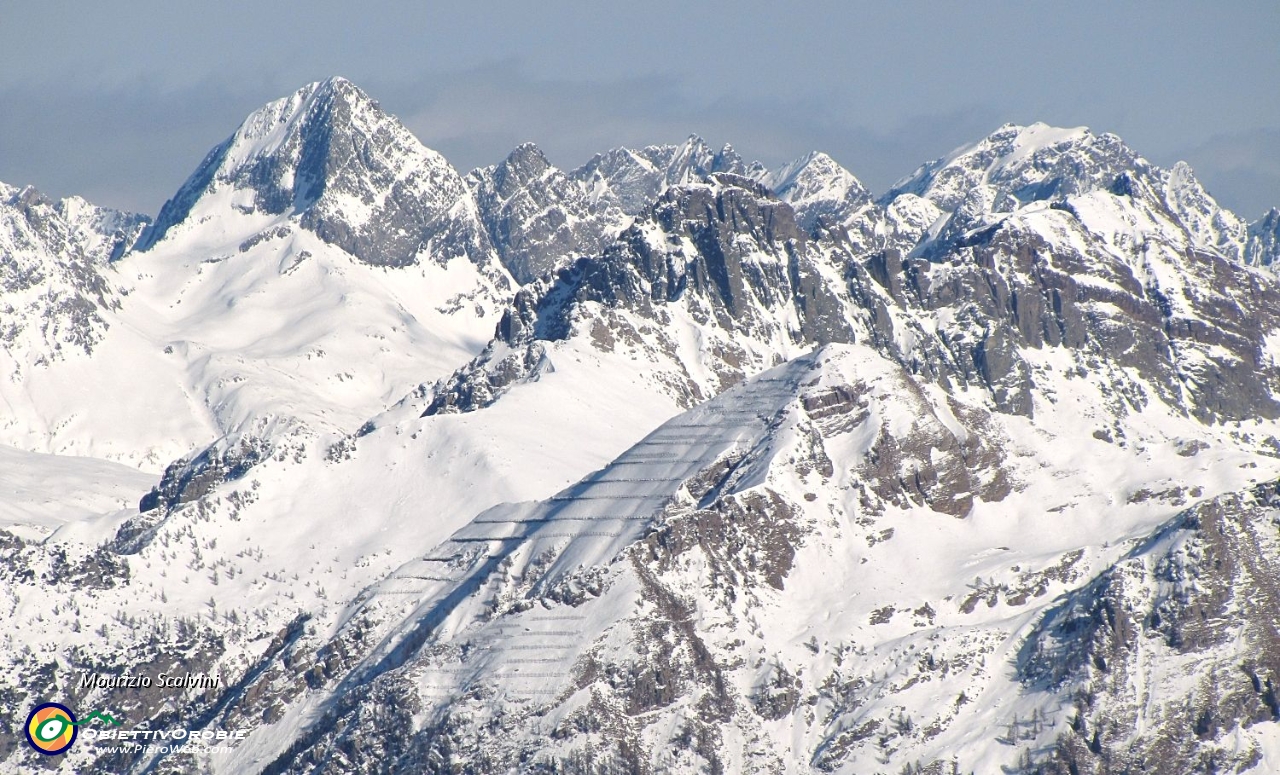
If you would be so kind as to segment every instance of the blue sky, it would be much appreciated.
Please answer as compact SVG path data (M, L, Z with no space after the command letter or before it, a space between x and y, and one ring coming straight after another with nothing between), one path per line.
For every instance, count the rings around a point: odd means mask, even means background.
M0 181L34 185L55 195L79 193L97 202L154 213L212 147L256 107L313 80L340 74L352 79L462 170L497 161L520 141L536 141L558 165L572 168L606 147L677 141L695 132L714 144L730 142L745 156L776 164L815 149L828 151L878 193L922 163L1007 123L1045 122L1114 132L1158 165L1188 160L1213 195L1251 220L1280 199L1280 4L1273 0L1223 3L1167 2L754 2L479 2L467 4L364 2L80 3L9 3L0 16Z

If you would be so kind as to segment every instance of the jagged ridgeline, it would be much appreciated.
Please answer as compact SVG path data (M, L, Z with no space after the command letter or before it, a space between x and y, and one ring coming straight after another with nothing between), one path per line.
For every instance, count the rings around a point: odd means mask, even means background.
M1280 210L1250 223L1218 205L1184 163L1159 169L1110 133L1013 124L921 167L879 197L823 152L771 169L700 140L602 152L577 169L559 169L532 143L463 176L355 85L336 77L262 107L208 154L154 219L0 186L0 559L0 728L0 773L55 767L110 773L1007 773L1268 772L1280 770L1279 621L1280 419ZM243 731L218 749L115 746L86 735L57 761L32 751L20 735L28 710L47 700L121 720L121 730Z

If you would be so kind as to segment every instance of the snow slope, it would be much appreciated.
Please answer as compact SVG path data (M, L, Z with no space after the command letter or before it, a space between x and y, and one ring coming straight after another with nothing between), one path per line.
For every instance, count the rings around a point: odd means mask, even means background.
M834 345L746 383L666 423L598 471L542 502L491 507L444 541L418 544L420 554L356 596L316 645L296 648L302 667L263 674L264 692L287 695L307 674L305 699L216 766L231 771L271 765L280 771L305 771L343 750L348 768L371 766L371 749L401 768L486 769L589 762L670 771L717 769L745 772L863 771L938 761L984 771L1015 765L1033 739L1048 740L1069 726L1053 692L1025 692L1008 669L1030 627L1055 599L1137 548L1192 498L1210 498L1280 473L1274 458L1233 447L1225 430L1188 457L1185 434L1204 439L1197 421L1158 409L1131 420L1126 449L1085 434L1094 408L1086 385L1035 421L990 414L982 405L915 387L909 375L866 347ZM968 507L951 514L947 478L968 478ZM914 492L898 483L911 467L938 487ZM894 468L879 475L873 462L897 451ZM1047 443L1061 452L1051 460L1033 451ZM687 735L703 742L695 746L671 745ZM1169 490L1142 494L1162 480Z
M309 86L250 115L233 136L213 151L127 255L108 262L97 242L68 252L78 261L63 270L65 290L9 288L7 303L25 303L42 321L57 358L12 332L5 356L14 360L0 394L10 408L1 441L37 451L96 456L154 469L225 436L265 438L302 429L349 432L426 380L434 380L477 352L492 334L498 308L512 285L484 235L474 203L459 175L353 85L339 78ZM75 201L63 208L78 222L114 225L111 219ZM30 259L57 267L57 250ZM20 267L16 278L40 276ZM54 298L62 310L39 307ZM67 353L60 339L81 345Z
M133 728L248 729L249 738L226 753L124 752L79 742L62 766L104 772L980 772L1271 771L1280 766L1273 683L1280 680L1274 533L1280 465L1280 283L1267 268L1271 221L1250 225L1217 206L1185 165L1158 170L1110 134L1012 124L921 169L877 200L830 157L814 153L771 173L699 141L606 153L566 175L530 145L464 179L350 82L330 78L257 110L205 160L128 253L145 219L7 187L0 191L0 331L6 376L0 385L0 576L2 725L11 728L38 697L114 711ZM216 671L218 690L96 689L77 685L82 673ZM27 771L37 757L14 736L0 736L0 771Z
M584 184L551 165L536 145L527 142L514 150L501 164L472 171L467 178L489 236L503 263L518 282L527 283L570 262L578 256L597 254L622 228L629 219L612 203L592 199Z

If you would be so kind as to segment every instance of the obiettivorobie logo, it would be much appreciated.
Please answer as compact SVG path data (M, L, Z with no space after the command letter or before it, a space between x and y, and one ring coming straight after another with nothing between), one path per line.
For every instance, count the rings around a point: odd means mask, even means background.
M73 712L65 706L57 703L45 703L34 708L30 713L25 726L26 738L31 747L42 754L52 756L61 755L71 748L78 735L78 727L97 720L112 726L121 726L121 722L109 714L96 711L82 720L78 720Z
M90 743L121 751L163 754L188 752L225 753L232 751L235 744L247 739L248 729L123 729L122 721L105 712L96 711L80 721L68 707L58 703L44 703L33 709L28 716L24 731L29 745L41 754L55 756L66 753L78 739L80 727L86 727L84 735ZM89 726L92 721L102 722L99 728Z

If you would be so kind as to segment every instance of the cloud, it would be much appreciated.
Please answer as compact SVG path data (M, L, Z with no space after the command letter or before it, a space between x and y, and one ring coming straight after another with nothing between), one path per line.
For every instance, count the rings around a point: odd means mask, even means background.
M154 214L167 197L173 194L211 148L231 133L246 113L257 107L255 95L235 94L215 84L206 83L175 91L157 90L144 83L107 90L54 90L14 85L0 90L0 166L0 180L13 185L33 185L52 196L80 195L96 203Z
M441 152L461 171L499 161L520 142L536 141L556 164L570 169L609 148L681 141L692 132L714 144L731 143L745 156L774 166L816 149L828 152L876 190L882 190L923 161L985 134L1001 122L994 110L975 109L947 115L923 116L888 131L876 131L856 121L857 106L799 97L764 100L741 97L704 98L694 85L666 75L630 78L601 82L535 78L524 74L514 60L465 71L403 80L361 80L360 85L403 121L427 145ZM77 193L97 203L154 214L190 174L208 150L232 132L249 112L303 84L285 86L208 81L181 88L162 88L146 82L103 89L53 89L20 85L0 88L0 181L16 185L33 184L55 197Z
M1033 121L1041 116L1014 116L990 104L887 121L879 113L847 96L791 94L768 98L720 91L713 97L700 92L697 80L661 74L603 80L536 77L512 59L466 70L428 75L358 78L357 82L428 145L444 154L460 171L498 162L521 141L536 141L560 167L572 168L610 147L678 142L694 132L716 146L729 141L744 157L775 166L817 149L830 154L876 192L882 192L920 164L980 138L1008 120ZM176 89L143 82L103 89L15 85L0 89L0 180L14 185L33 184L55 197L75 193L98 203L155 214L214 145L230 134L250 111L303 85L211 79ZM1280 202L1280 129L1220 135L1161 162L1185 159L1223 204L1251 218Z
M825 150L875 190L882 191L923 162L985 135L1003 122L997 109L978 107L943 114L921 115L884 130L861 124L858 106L814 97L789 96L766 100L729 96L705 99L690 84L665 75L594 82L531 78L523 74L513 61L434 79L373 89L387 108L399 114L424 143L442 153L461 169L495 163L520 142L536 141L557 165L570 169L588 160L593 154L613 147L678 142L695 133L711 144L731 143L744 157L775 166L814 150Z

